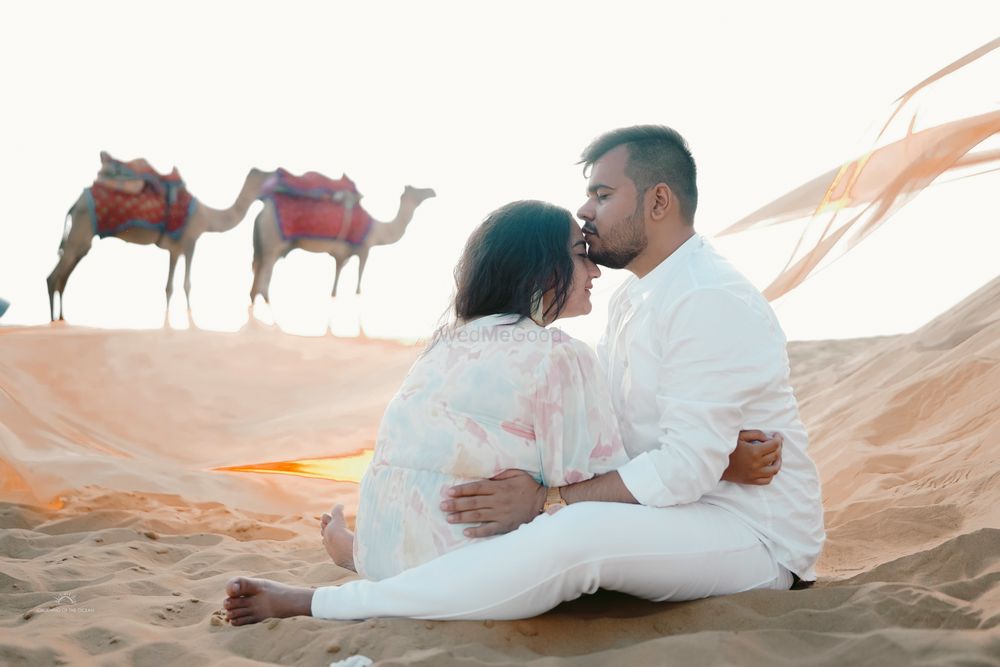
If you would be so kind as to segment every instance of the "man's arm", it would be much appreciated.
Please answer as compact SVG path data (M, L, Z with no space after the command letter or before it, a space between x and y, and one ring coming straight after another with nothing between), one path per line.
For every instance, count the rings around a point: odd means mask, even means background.
M706 288L691 292L660 316L659 356L655 395L658 416L656 442L638 446L643 452L618 469L623 483L642 505L662 507L694 502L717 487L730 462L748 406L758 397L765 394L779 371L783 356L783 338L766 314L757 312L743 299L724 289Z
M771 438L759 430L740 431L737 447L730 456L730 463L720 479L740 483L762 485L768 484L780 468L780 452L783 441L782 435L778 434ZM635 504L639 502L625 485L617 471L612 471L577 483L560 487L560 494L567 504L588 501L599 501L629 503Z
M441 503L440 509L448 513L448 521L452 523L480 523L463 532L467 537L484 537L508 532L533 519L542 511L546 496L546 488L538 484L530 474L521 470L505 470L493 478L451 487L448 492L449 498ZM783 440L780 433L769 439L761 430L741 431L738 445L730 456L730 464L721 480L737 483L767 485L780 469L780 452ZM615 470L584 481L560 487L560 493L567 504L590 501L638 503Z

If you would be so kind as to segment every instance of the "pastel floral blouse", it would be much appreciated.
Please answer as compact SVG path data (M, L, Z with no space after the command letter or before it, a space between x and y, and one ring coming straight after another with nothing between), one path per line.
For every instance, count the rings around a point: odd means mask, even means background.
M473 541L462 534L465 525L450 525L439 506L449 486L490 477L508 468L524 469L547 487L577 482L620 467L627 461L609 392L594 351L556 328L542 328L527 318L519 322L516 315L492 315L444 331L416 362L383 415L373 460L361 483L354 556L359 573L369 579L387 578Z

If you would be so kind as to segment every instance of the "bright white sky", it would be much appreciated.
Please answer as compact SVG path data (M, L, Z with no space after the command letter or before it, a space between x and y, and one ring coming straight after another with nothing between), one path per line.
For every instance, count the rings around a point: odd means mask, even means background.
M143 156L161 171L177 165L195 197L216 208L231 205L250 166L350 175L365 195L366 208L378 219L391 219L404 184L435 188L439 196L420 207L403 241L371 252L362 298L354 298L355 262L342 275L343 297L331 303L333 259L298 250L277 265L271 291L275 319L286 332L356 334L360 319L370 336L415 338L429 333L449 303L454 263L469 232L492 208L514 199L539 197L577 210L586 185L575 160L595 135L619 125L669 123L688 138L699 166L700 205L696 228L709 236L782 193L855 155L896 96L929 74L998 35L1000 2L644 3L640 2L357 2L5 3L0 11L0 57L5 64L0 172L8 212L0 223L0 296L12 302L3 324L41 324L48 321L45 278L55 264L65 212L96 173L102 148L123 159ZM912 331L997 275L1000 226L996 222L997 174L928 189L854 252L774 305L791 339L863 336ZM96 242L69 282L64 313L69 323L88 326L152 328L162 324L167 253L110 239ZM251 233L257 202L239 228L201 237L193 265L194 323L205 329L236 330L245 322L250 281ZM780 270L795 238L791 230L729 236L714 243L762 288ZM562 325L592 343L603 328L607 299L626 274L608 271L596 284L594 314ZM171 322L184 326L182 272L178 271Z

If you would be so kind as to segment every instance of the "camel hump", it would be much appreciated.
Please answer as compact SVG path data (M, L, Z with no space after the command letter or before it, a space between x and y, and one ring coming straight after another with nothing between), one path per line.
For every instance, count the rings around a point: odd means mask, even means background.
M112 182L133 181L139 181L153 185L156 189L164 189L168 187L175 189L184 187L184 183L177 168L173 167L171 171L165 174L157 172L144 158L138 158L126 161L115 158L106 151L101 151L100 156L102 165L97 180L105 183ZM127 185L127 190L135 187Z
M316 199L328 199L336 201L344 200L346 194L354 195L355 200L360 199L360 194L355 183L345 175L338 179L333 179L315 171L307 172L301 176L295 175L280 167L276 173L277 177L274 190L278 192L292 196Z

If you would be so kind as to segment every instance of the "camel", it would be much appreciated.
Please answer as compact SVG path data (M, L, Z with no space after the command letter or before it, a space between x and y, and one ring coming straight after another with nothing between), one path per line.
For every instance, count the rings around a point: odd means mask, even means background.
M388 222L373 221L373 227L361 245L353 245L343 240L306 238L284 240L278 225L274 202L266 199L263 208L256 218L254 226L254 253L253 264L254 278L250 294L250 308L257 294L261 295L269 306L269 286L274 266L277 261L296 248L331 255L335 261L335 278L331 296L336 297L341 270L349 259L356 255L359 260L357 288L355 293L360 294L362 278L370 250L373 246L388 245L399 241L404 234L416 208L425 200L435 196L434 189L417 188L407 185L400 197L399 208L394 218Z
M221 210L212 208L198 201L181 234L176 240L158 230L139 227L129 227L113 235L123 241L145 245L154 244L169 252L169 265L166 286L166 306L168 314L172 294L175 268L178 258L183 254L185 258L185 270L184 289L190 321L190 281L192 262L196 243L203 232L225 232L237 226L243 219L252 203L259 195L265 182L272 173L253 168L247 175L236 201L229 208ZM65 231L59 250L60 257L56 266L47 279L51 319L56 320L54 296L57 292L60 296L59 321L63 320L63 295L69 277L81 259L89 252L95 232L94 226L85 191L69 210L69 232Z

